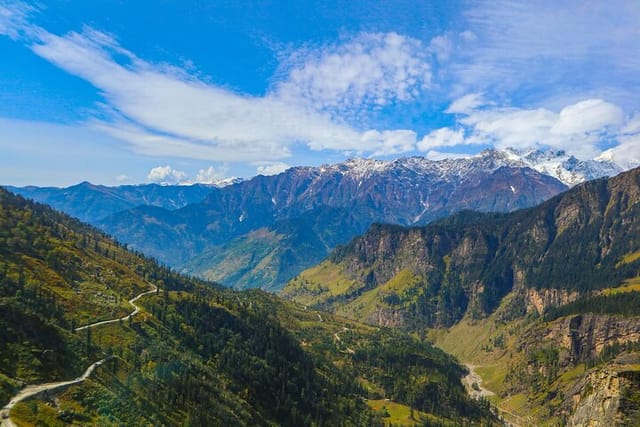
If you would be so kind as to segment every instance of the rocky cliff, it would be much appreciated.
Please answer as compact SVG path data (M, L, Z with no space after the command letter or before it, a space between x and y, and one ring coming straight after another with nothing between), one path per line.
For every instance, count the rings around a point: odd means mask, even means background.
M595 426L631 426L640 424L640 413L638 405L638 397L640 397L640 371L637 366L628 364L631 355L637 364L638 354L632 355L625 354L618 360L604 367L594 370L580 380L575 385L568 393L564 402L564 406L569 414L566 425L572 427Z

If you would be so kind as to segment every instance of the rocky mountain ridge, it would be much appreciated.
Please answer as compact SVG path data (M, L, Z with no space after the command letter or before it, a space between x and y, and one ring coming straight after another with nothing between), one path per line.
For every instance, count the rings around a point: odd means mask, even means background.
M524 310L528 307L544 310L550 305L569 302L581 295L615 285L637 274L640 258L633 255L640 251L640 169L635 169L608 180L603 179L585 183L538 206L508 214L482 214L465 212L428 226L406 228L388 225L373 225L366 234L335 250L325 262L301 274L284 289L285 296L368 321L378 318L385 310L397 317L433 326L454 324L467 312L479 317L493 312L505 296L514 290L519 291L520 301L514 309Z

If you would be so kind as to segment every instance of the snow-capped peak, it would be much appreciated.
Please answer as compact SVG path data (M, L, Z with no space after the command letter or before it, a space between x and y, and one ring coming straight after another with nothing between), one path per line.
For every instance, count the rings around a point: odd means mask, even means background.
M520 150L512 148L508 148L503 151L510 160L514 162L520 162L524 165L544 174L552 176L569 186L573 186L582 182L602 177L615 175L628 168L624 167L613 160L601 157L589 160L580 160L563 150L545 149L538 148L526 150Z
M470 157L433 160L418 156L386 160L351 158L342 163L321 166L316 168L302 168L320 174L337 173L360 181L376 175L394 171L413 174L434 176L444 180L461 179L480 172L492 172L503 166L520 167L528 167L541 173L555 178L569 186L573 186L582 182L602 177L612 176L637 165L621 164L611 156L602 155L596 159L581 160L563 150L537 147L525 150L509 148L503 150L487 149Z
M239 183L244 181L244 179L237 177L228 177L230 178L225 178L208 184L210 185L218 188L222 188L231 185Z

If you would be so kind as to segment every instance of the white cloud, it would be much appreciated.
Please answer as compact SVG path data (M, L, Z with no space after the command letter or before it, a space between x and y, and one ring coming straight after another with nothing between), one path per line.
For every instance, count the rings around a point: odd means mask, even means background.
M622 137L618 145L603 152L598 158L614 161L624 168L627 169L640 166L640 134L637 135Z
M276 175L284 171L290 167L289 165L283 162L264 162L258 165L256 169L257 174L266 176L271 175Z
M640 113L637 113L627 121L619 132L617 145L603 152L600 157L604 159L610 159L615 161L622 166L626 168L630 168L640 166Z
M362 139L366 146L375 146L379 148L372 154L377 155L387 155L403 153L414 150L416 142L416 132L409 130L380 131L374 130L363 132Z
M437 147L448 147L461 145L465 144L464 129L453 130L445 127L435 130L424 136L422 140L417 145L418 149L425 152Z
M121 119L109 123L104 127L122 131L120 135L135 145L142 145L142 151L148 152L155 148L131 133L131 128L158 138L155 142L158 146L163 139L173 139L176 147L181 146L175 155L188 155L191 147L198 151L209 149L226 151L228 156L244 160L242 146L251 145L268 156L280 157L288 155L286 145L296 139L322 146L330 139L340 139L343 145L356 138L357 134L349 128L332 123L328 118L294 109L275 99L244 96L204 83L175 68L156 66L143 61L119 47L107 35L86 29L82 34L74 33L61 37L48 33L41 34L38 43L33 46L33 51L69 72L85 79L102 91L114 115L122 115ZM127 56L131 63L124 66L113 59L113 53Z
M120 174L115 177L115 180L118 182L124 182L129 180L131 178L125 174Z
M537 146L548 146L565 150L581 158L594 158L602 152L598 145L604 140L613 140L619 135L623 120L622 110L616 105L599 99L588 99L566 106L558 113L542 108L532 109L487 107L481 102L476 102L476 95L461 97L448 109L459 113L458 124L466 128L467 136L463 137L462 131L455 132L447 128L439 129L430 133L417 146L424 151L434 148L464 144L486 144L501 148L511 147L525 149Z
M224 166L221 168L217 169L210 165L207 169L200 169L197 174L195 182L205 184L212 184L217 182L225 178L228 171L228 167Z
M440 35L442 36L437 36L432 39L429 44L429 49L435 54L439 61L444 61L448 59L454 50L454 44L450 38L445 35Z
M477 36L475 41L456 51L449 64L457 85L463 92L482 91L500 96L516 93L540 103L550 98L562 97L565 103L575 102L576 97L606 98L624 107L638 108L640 103L635 95L640 88L640 34L638 27L640 12L637 1L613 0L606 2L571 0L560 2L549 0L526 2L514 0L472 2L463 13L467 27Z
M627 135L640 133L640 113L636 113L632 118L630 118L621 130L621 134Z
M558 120L551 130L552 133L564 135L584 133L595 131L611 126L620 125L623 120L623 114L621 109L617 106L599 99L589 99L566 107L561 110Z
M394 33L363 33L343 44L325 46L318 49L302 49L294 53L289 60L284 62L280 74L285 77L275 85L274 92L280 97L288 101L307 104L316 110L342 114L349 110L384 106L396 102L404 102L412 100L419 96L430 83L431 75L428 51L419 40Z
M0 33L16 40L25 27L28 15L34 11L33 7L21 2L8 2L1 0L0 3Z
M481 106L489 104L484 99L483 93L472 93L461 97L452 102L450 106L444 111L447 113L460 113L467 114L471 112Z
M296 68L292 68L288 80L280 82L276 92L260 97L239 94L205 82L179 68L146 62L120 46L113 37L89 28L59 36L38 27L29 27L31 49L37 54L70 73L86 80L98 89L106 102L100 105L102 118L91 121L92 127L129 143L134 152L152 156L173 156L216 161L277 161L291 156L291 145L306 144L311 150L333 150L383 154L405 152L412 148L405 130L381 131L382 137L372 139L325 112L310 109L300 99L309 94L313 103L340 108L362 102L382 104L410 99L429 82L428 66L418 52L419 42L396 34L365 34L342 46L332 46L336 51L323 50L315 60L309 57Z
M185 172L173 169L171 166L168 165L164 166L160 166L152 168L149 173L147 177L148 181L150 182L162 184L178 184L184 182L187 176Z

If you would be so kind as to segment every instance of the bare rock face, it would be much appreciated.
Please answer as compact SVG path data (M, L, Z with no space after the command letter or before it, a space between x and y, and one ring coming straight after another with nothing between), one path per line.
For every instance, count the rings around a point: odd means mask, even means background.
M570 417L568 425L576 427L581 426L606 426L621 425L618 418L617 414L620 402L621 379L616 371L604 369L600 371L592 373L585 379L579 383L575 389L575 393L571 397L574 408L573 415Z
M609 316L589 314L584 314L564 318L554 323L544 338L558 343L560 347L568 350L571 358L575 361L581 361L599 355L605 347L615 344L623 345L640 341L640 318L627 318L619 316Z
M526 296L525 300L527 313L537 311L541 316L547 308L556 307L567 304L574 301L579 297L579 293L576 291L571 291L560 289L528 289L526 292Z
M375 312L371 316L369 320L368 318L369 323L383 327L389 327L396 328L404 326L406 321L403 311L388 309L389 308L378 307Z
M634 400L640 389L640 373L631 365L626 365L615 362L598 370L592 372L577 382L565 399L564 406L570 410L571 415L567 421L567 426L576 427L591 426L627 426L638 425L638 408Z

